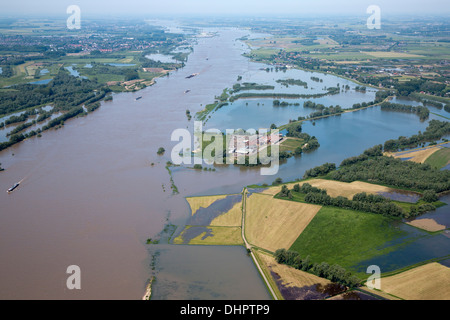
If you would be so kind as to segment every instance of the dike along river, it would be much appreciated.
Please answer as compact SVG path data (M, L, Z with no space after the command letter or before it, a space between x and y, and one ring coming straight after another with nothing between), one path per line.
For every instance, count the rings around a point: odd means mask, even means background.
M249 33L235 29L220 29L214 38L199 38L184 68L157 80L156 84L138 92L116 94L112 102L102 103L102 107L86 117L68 121L62 129L45 132L42 138L32 138L0 153L0 161L6 170L0 176L0 299L142 299L148 279L155 273L157 279L153 287L153 299L270 299L269 295L255 267L243 247L212 247L159 244L146 246L146 240L157 236L168 222L183 227L190 215L185 196L240 192L245 185L256 183L271 183L277 176L286 181L301 177L305 170L328 161L339 163L342 159L359 154L368 147L402 135L408 136L426 128L427 123L410 114L382 112L377 107L304 124L304 131L318 138L321 146L317 151L287 161L276 176L261 176L258 169L244 169L233 167L217 167L215 172L198 171L180 167L172 168L172 178L180 193L172 196L170 177L165 167L175 142L170 141L172 131L179 128L192 129L192 121L187 121L186 108L194 115L226 88L231 88L240 74L245 81L269 83L280 76L307 79L314 75L324 79L324 83L313 85L317 89L337 83L355 85L337 77L300 71L285 74L260 70L264 65L250 62L241 54L249 49L237 39ZM302 106L275 111L270 100L240 100L219 110L207 123L207 128L251 128L266 127L274 122L279 125L302 114ZM374 90L364 94L351 91L339 95L320 98L319 102L347 107L354 103L373 100ZM67 290L67 268L72 264L81 268L81 290ZM19 180L24 180L17 190L10 194L4 192ZM161 157L155 154L160 146L167 150ZM192 73L200 73L196 77L185 79Z

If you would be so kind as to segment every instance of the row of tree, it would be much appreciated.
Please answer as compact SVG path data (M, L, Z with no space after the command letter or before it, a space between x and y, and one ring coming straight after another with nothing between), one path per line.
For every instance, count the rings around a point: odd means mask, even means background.
M308 183L304 183L302 186L294 185L292 191L306 194L304 200L308 203L317 204L327 206L333 206L346 209L368 212L389 216L398 217L403 216L403 210L398 206L391 202L390 200L378 195L374 195L365 193L360 193L355 195L352 200L342 196L332 197L327 194L326 190L313 187ZM287 195L289 198L289 191L286 187L281 196Z
M299 79L288 79L284 80L280 79L281 80L276 80L276 82L281 84L287 87L290 85L304 86L302 87L307 88L308 88L308 83L303 81Z
M430 113L428 108L424 106L414 106L402 104L387 102L383 102L381 105L381 110L402 111L400 112L414 113L418 115L421 121L422 121L426 120L429 116L429 112Z
M304 179L309 178L326 175L327 174L335 170L336 170L336 165L333 163L325 163L325 164L315 167L306 171L303 177Z
M328 177L332 179L345 182L362 181L369 181L375 183L388 185L401 188L406 188L416 190L433 190L437 193L450 190L450 171L446 170L441 171L433 168L428 164L417 163L410 161L404 161L391 157L382 156L380 157L370 158L354 163L344 165L337 170L329 173Z
M358 162L368 160L370 156L371 157L382 156L383 154L383 146L381 145L377 145L364 151L361 155L348 158L345 159L341 162L340 167L353 164Z
M271 85L263 85L261 84L244 82L242 85L238 83L234 84L232 88L234 89L230 92L231 94L236 93L243 90L271 90L275 89L275 87Z
M419 133L408 138L401 135L398 139L393 139L387 140L384 144L384 151L393 152L407 148L413 148L418 146L423 143L431 141L435 141L440 139L445 136L450 134L450 122L446 121L433 120L429 120L429 124L425 132L421 133L419 130Z
M285 264L299 270L306 271L318 276L351 288L357 287L360 283L360 280L344 268L336 264L334 265L330 265L326 262L318 263L314 263L308 256L303 259L298 252L284 249L279 249L275 251L274 256L276 261L281 264Z

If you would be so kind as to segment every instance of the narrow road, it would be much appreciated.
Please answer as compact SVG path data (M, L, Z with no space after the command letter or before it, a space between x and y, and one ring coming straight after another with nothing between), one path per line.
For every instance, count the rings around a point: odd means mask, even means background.
M243 200L242 221L242 236L244 243L246 247L250 252L250 254L262 277L274 300L278 300L278 298L273 289L271 285L263 271L252 249L252 245L247 242L245 235L245 224L246 208L247 190L245 187L243 190Z

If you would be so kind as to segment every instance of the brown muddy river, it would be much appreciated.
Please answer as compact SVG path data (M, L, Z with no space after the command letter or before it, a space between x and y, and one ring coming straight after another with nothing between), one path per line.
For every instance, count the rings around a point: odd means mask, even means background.
M169 213L175 223L185 221L189 212L184 196L193 193L204 192L209 186L201 180L219 179L225 184L233 182L233 177L225 173L211 172L196 180L180 181L180 195L171 196L169 176L164 164L170 159L170 151L163 156L157 156L156 151L162 146L169 151L173 145L169 137L173 129L187 127L186 110L198 111L225 87L230 87L242 71L248 68L248 60L241 56L243 45L234 41L244 32L229 30L214 38L200 39L185 68L157 81L155 85L139 92L114 95L114 102L104 103L100 109L86 117L67 122L63 129L46 132L41 139L30 139L0 153L0 161L6 170L0 174L0 189L5 191L17 181L24 179L19 188L12 193L0 192L0 299L70 299L74 298L93 299L141 299L145 289L145 282L149 277L149 255L145 240L160 232ZM68 265L78 265L81 270L81 290L67 290L66 285ZM251 264L247 264L256 289L253 298L268 298L262 282ZM230 255L240 257L248 259L239 249ZM196 78L184 79L190 73L201 73ZM186 89L192 90L189 94L183 94Z
M165 167L175 143L170 140L171 131L181 128L193 129L184 112L189 109L193 115L209 103L227 87L232 87L238 76L255 73L261 68L261 64L251 63L242 54L246 46L235 40L249 33L233 29L222 29L216 37L199 39L184 68L158 80L155 85L138 92L116 94L112 102L102 103L102 107L86 117L67 121L62 129L46 131L41 138L33 138L0 152L0 162L6 170L0 173L0 299L142 299L146 283L152 273L151 254L158 252L155 269L157 280L154 286L154 299L266 299L270 297L256 269L242 247L199 247L167 245L145 245L146 240L159 234L168 220L181 230L190 215L185 196L241 192L243 186L254 183L273 182L275 176L260 176L259 169L247 169L220 167L214 173L173 167L173 180L181 193L172 196L170 177ZM421 123L412 115L399 113L386 117L377 107L320 121L314 126L307 122L304 131L318 137L321 148L298 159L292 158L280 168L279 176L285 181L301 177L306 169L328 161L340 163L346 157L356 155L375 144L400 135L410 135L426 128L427 122ZM77 264L81 270L81 290L68 290L66 268ZM4 191L23 178L19 188L9 195ZM256 126L255 117L248 117L249 128ZM160 146L167 150L161 157L156 154ZM192 73L200 73L196 77L185 79ZM280 115L277 125L286 120ZM230 107L222 112L236 112ZM240 113L240 122L246 114ZM215 122L219 127L226 124Z

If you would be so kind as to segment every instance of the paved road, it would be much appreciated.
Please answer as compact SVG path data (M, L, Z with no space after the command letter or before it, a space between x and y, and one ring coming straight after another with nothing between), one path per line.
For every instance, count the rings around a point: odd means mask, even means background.
M246 208L247 190L245 187L243 190L243 199L242 230L242 237L245 245L248 250L250 250L250 254L258 269L272 296L274 300L278 300L278 298L273 289L271 285L261 267L252 249L253 247L252 245L247 242L245 235L245 224Z

